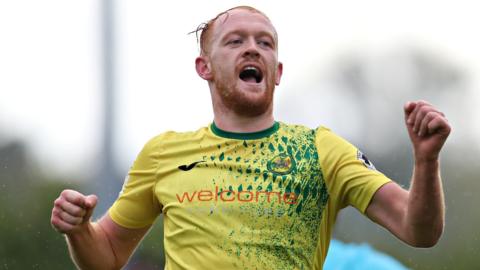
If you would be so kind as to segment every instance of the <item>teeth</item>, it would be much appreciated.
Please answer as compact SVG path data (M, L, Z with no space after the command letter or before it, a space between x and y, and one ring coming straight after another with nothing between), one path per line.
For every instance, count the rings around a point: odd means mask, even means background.
M243 70L241 71L239 76L242 80L246 81L259 83L262 79L262 72L257 68L253 66L245 66Z
M252 66L247 66L247 68L246 66L244 70L246 71L247 70L252 70L257 71L257 68L256 68Z

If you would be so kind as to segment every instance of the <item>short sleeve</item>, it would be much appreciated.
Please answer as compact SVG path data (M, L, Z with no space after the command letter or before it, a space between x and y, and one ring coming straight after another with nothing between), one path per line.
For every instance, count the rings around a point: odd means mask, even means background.
M361 151L351 144L326 128L321 127L317 130L316 145L319 153L320 163L331 199L338 209L351 205L358 209L361 213L365 212L373 196L378 189L385 184L392 181L383 174L375 169L373 165Z
M158 136L149 141L144 147L137 157L126 178L119 196L108 212L111 218L118 224L127 228L142 228L153 224L156 218L161 212L161 207L154 193L154 188L157 181L158 160L161 138Z

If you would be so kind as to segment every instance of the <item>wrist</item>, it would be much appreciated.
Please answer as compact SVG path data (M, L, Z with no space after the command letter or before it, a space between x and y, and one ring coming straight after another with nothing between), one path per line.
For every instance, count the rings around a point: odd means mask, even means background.
M439 153L432 154L428 154L422 153L424 151L414 151L414 158L415 164L431 164L438 163L439 159Z
M88 222L83 224L76 226L78 227L74 229L65 233L65 235L69 240L74 241L83 239L94 233L95 229L92 223Z
M434 158L421 158L415 157L415 159L414 164L416 168L421 167L432 168L438 168L439 166L439 161L438 157Z

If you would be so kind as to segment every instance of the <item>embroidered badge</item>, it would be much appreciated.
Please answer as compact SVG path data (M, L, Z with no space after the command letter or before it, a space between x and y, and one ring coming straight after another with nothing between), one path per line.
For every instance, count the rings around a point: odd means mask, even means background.
M376 170L376 169L372 162L367 158L365 154L364 154L359 150L357 150L357 159L363 162L364 165L368 168L372 170Z
M268 162L267 167L268 170L274 173L282 175L291 173L296 167L295 166L295 162L293 158L289 155L285 153L283 153L276 156Z

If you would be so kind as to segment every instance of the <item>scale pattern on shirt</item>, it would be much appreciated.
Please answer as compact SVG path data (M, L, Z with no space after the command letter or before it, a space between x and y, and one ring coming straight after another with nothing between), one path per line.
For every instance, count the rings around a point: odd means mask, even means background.
M281 124L279 130L268 137L254 140L227 140L216 146L218 150L202 158L207 162L197 165L204 168L214 169L211 181L212 186L216 187L216 196L222 197L210 211L210 215L221 213L232 221L232 226L219 227L219 232L225 237L218 237L217 247L222 250L229 256L236 256L234 267L245 269L293 269L308 269L312 267L312 262L318 242L320 224L323 211L328 199L327 189L320 166L318 154L315 145L315 131L304 127ZM227 200L236 200L234 205Z

